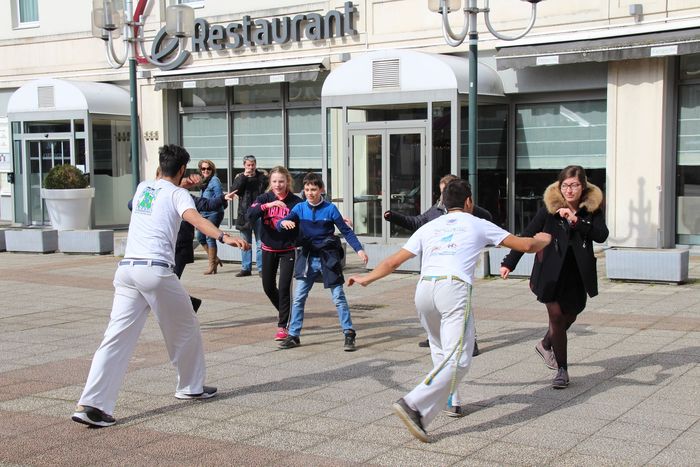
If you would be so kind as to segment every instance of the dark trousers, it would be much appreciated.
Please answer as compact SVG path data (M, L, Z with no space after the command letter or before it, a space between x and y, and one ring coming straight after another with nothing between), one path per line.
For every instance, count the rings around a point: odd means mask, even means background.
M295 251L283 252L271 252L262 250L262 280L263 288L267 296L273 305L278 311L278 327L286 328L289 322L291 302L291 285L293 276L295 259ZM278 268L279 270L279 282L277 285L276 280Z

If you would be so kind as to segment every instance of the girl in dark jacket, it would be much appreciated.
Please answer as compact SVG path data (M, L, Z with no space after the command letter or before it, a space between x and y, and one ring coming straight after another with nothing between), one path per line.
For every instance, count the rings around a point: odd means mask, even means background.
M603 243L609 235L603 210L603 193L598 187L588 182L583 168L579 166L568 166L561 171L557 181L549 186L544 193L544 204L521 235L529 236L541 231L551 234L552 242L536 256L529 286L539 301L545 304L549 317L549 328L543 339L534 347L549 368L558 370L551 386L557 389L566 388L569 383L567 364L567 331L586 306L587 295L594 298L598 293L596 263L592 242ZM501 263L500 275L505 279L516 266L523 254L512 250Z
M274 339L280 341L287 337L287 330L291 306L291 285L293 276L295 260L295 245L298 234L298 229L277 231L276 226L277 222L284 218L296 204L302 201L300 197L290 192L292 185L292 177L286 168L279 166L272 168L269 174L270 186L268 191L258 196L247 211L247 217L252 223L261 217L262 221L261 235L262 247L262 282L265 293L278 312L278 328ZM278 268L280 272L278 285L275 282Z

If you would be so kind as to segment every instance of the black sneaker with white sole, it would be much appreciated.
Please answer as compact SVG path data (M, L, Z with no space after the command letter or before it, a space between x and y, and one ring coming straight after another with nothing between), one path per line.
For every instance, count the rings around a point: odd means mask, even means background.
M421 441L427 443L428 439L427 434L422 424L420 412L417 411L410 408L402 397L393 404L393 408L395 413L404 423L412 435Z
M184 400L201 399L207 399L211 398L215 396L217 392L217 387L204 386L202 392L197 394L193 394L177 393L175 394L175 398Z
M278 348L283 349L289 349L300 346L300 338L297 336L288 335L287 337L278 344Z
M355 351L356 349L355 341L356 337L356 333L354 330L350 330L345 334L344 343L344 351L349 352Z
M78 405L74 413L71 418L74 421L79 423L96 427L106 427L114 425L116 421L112 416L95 407Z

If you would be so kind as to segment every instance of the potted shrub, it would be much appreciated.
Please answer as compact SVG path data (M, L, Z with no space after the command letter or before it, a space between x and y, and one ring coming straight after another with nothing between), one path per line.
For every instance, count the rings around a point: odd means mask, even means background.
M95 193L94 188L89 187L88 177L78 168L70 164L56 165L50 170L43 182L40 196L44 199L52 226L57 230L85 230L90 229L92 199Z

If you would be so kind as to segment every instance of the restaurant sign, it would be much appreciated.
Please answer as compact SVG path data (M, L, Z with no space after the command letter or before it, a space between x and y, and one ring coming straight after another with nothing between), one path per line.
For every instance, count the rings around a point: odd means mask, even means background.
M270 19L253 19L248 15L243 16L240 22L233 22L225 26L219 24L211 25L205 19L199 18L195 21L191 44L192 51L197 53L230 49L240 49L246 47L269 46L275 44L285 44L291 42L299 42L303 39L314 41L325 40L358 34L353 26L356 12L352 2L347 1L342 11L332 10L323 15L315 13L309 13ZM164 70L170 70L178 68L186 62L191 54L189 50L180 50L177 58L170 63L166 63L166 58L178 49L178 40L168 36L164 27L157 34L154 39L151 53L152 59L163 64L160 68Z

